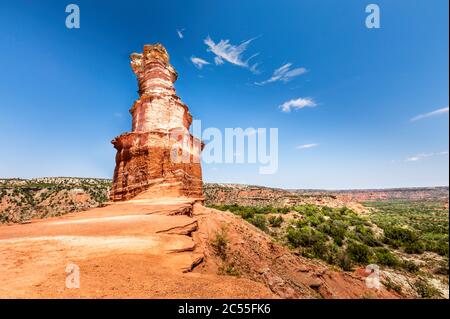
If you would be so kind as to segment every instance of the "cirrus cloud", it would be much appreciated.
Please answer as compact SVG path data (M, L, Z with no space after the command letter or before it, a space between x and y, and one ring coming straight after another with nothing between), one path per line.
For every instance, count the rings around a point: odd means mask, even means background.
M215 56L214 61L216 65L222 65L225 61L234 65L250 69L252 72L256 72L256 65L249 66L249 60L258 55L259 53L254 54L248 59L244 60L243 55L248 46L255 38L247 40L238 45L231 44L229 40L220 40L217 44L212 40L209 35L204 41L208 48L207 51L212 52Z
M182 39L184 38L184 34L183 33L185 29L184 28L182 29L177 29L176 31L179 38Z
M298 99L293 99L286 102L281 105L279 105L279 108L284 112L290 112L292 108L293 109L301 109L307 107L313 107L317 106L316 102L311 98L296 98Z
M204 65L206 65L210 64L210 63L203 59L193 56L190 59L193 64L199 69L202 69Z
M436 156L441 156L450 154L447 152L449 151L441 151L443 152L433 153L423 153L408 157L406 160L408 162L414 162L419 161L425 158Z
M319 146L319 144L315 143L309 143L311 144L306 144L297 146L296 148L299 149L307 149Z
M449 112L449 107L443 107L445 108L438 109L428 113L420 114L410 119L411 122L414 122L423 119L431 117L433 117L445 114Z
M264 81L260 82L255 82L256 85L263 85L278 81L287 82L289 81L293 78L297 76L301 75L307 72L307 70L303 67L292 69L291 70L292 63L287 63L275 70L270 78Z

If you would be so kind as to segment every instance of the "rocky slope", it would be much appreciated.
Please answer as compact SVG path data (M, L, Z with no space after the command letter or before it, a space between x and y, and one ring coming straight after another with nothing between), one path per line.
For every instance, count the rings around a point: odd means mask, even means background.
M411 188L386 189L372 190L337 190L333 191L327 190L290 190L249 185L233 184L222 184L210 183L204 185L204 190L207 205L227 205L236 204L244 206L270 206L277 207L292 206L304 204L326 205L332 207L340 207L348 203L378 200L422 200L447 202L449 195L449 187Z
M25 222L33 218L41 218L55 216L83 210L103 205L108 199L109 190L111 185L111 181L106 179L80 178L60 177L62 178L40 178L27 180L21 179L0 179L0 223L16 222Z
M100 206L108 201L111 184L111 180L90 178L52 177L51 178L21 179L0 179L0 222L23 222L33 218L39 218L53 216ZM358 202L362 201L398 199L413 200L427 200L448 203L448 187L371 190L337 191L302 190L289 190L247 185L205 183L203 187L206 206L235 204L243 206L265 206L282 207L306 204L323 205L331 207L339 207L346 206L358 212L364 212L368 210Z
M395 298L400 296L382 286L379 290L368 288L365 284L364 274L335 271L322 263L295 255L288 249L274 242L266 234L230 213L213 210L199 205L191 200L172 199L134 200L89 210L81 214L71 213L63 216L34 221L24 225L0 225L0 297L39 298L256 298ZM67 266L79 268L79 288L67 286ZM226 239L220 246L217 239L224 231ZM231 274L227 270L230 262L238 273Z
M276 244L270 234L263 232L236 215L207 208L196 208L195 220L183 219L187 224L164 227L156 231L168 230L167 234L187 236L195 240L195 247L189 263L184 267L196 269L189 275L202 276L221 276L245 278L264 285L258 296L299 297L372 297L373 292L364 290L364 269L356 269L356 273L337 271L319 260L301 257L296 252ZM100 235L105 225L117 220L117 227L123 227L122 222L129 223L128 211L134 214L149 214L156 209L153 203L140 207L116 204L92 210L90 208L106 206L111 180L70 178L41 178L29 180L12 179L0 181L0 214L2 222L12 225L18 223L44 225L45 220L35 219L67 215L69 219L93 219L79 224L93 225L99 211L107 217L96 226L88 226L89 235ZM265 207L289 207L305 204L334 207L349 207L358 212L366 213L367 207L340 197L339 192L297 191L242 185L206 184L204 188L207 205L237 204L242 206ZM149 276L148 270L133 265L141 259L132 252L119 250L123 256L109 256L103 260L101 249L109 245L105 238L94 238L99 247L92 255L93 260L88 262L78 261L85 267L98 267L104 271L110 268L109 262L118 262L134 269L141 276ZM410 284L417 281L417 277L390 269L383 269L382 280L394 289L398 286L402 287L402 297L418 297L417 293ZM94 242L83 237L80 243L65 230L57 231L61 238L49 239L47 233L32 229L27 235L39 236L48 245L87 247ZM419 193L422 198L434 200L445 196L445 189L432 189L423 190L409 190L395 191L391 198L416 198ZM431 266L428 271L426 265L434 265L443 258L427 252L421 255L404 255L422 267L422 271L434 274L436 267ZM82 293L84 297L95 296L135 296L144 297L150 293L147 287L139 293L134 286L134 292L117 294L112 290L99 295L91 291ZM173 290L152 294L157 297L172 296L187 297L174 291L175 283L167 283ZM95 278L99 275L90 273L91 288L106 284ZM27 254L27 240L21 239L21 247L17 256ZM217 236L222 234L226 238L223 249L218 251ZM448 283L438 281L435 286L442 285L442 296L448 296ZM25 224L0 229L15 229L24 235ZM176 214L191 214L191 209L180 208ZM253 297L257 296L236 292L237 297ZM0 245L10 252L9 240ZM40 244L29 242L34 247L31 251L39 250ZM173 206L158 209L157 214L173 208ZM121 273L113 280L126 281ZM72 296L73 292L67 290L60 296ZM292 214L283 215L286 224ZM58 273L50 276L61 278L65 275ZM49 282L47 286L43 282L41 288L57 284ZM349 282L357 288L352 290L347 286ZM154 257L145 256L143 260L154 260ZM61 219L55 225L75 225L62 223ZM114 238L115 243L120 246L120 238ZM81 215L74 212L88 210ZM64 258L72 258L68 251ZM36 292L36 296L41 296L41 292ZM220 298L226 295L218 294Z

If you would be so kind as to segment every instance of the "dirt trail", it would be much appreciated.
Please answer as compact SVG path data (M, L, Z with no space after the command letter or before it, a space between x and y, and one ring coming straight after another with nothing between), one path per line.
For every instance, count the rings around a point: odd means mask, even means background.
M396 297L386 291L367 291L362 278L329 270L323 265L291 254L287 249L271 242L269 237L244 221L230 214L205 208L189 199L165 199L151 200L139 199L54 218L33 221L29 224L0 226L0 298L278 298L308 298L325 297L352 298L368 296L381 297ZM226 226L229 239L227 260L219 259L211 244L218 231ZM66 288L66 266L73 263L80 267L80 289ZM221 269L230 261L239 272L239 276L220 275Z

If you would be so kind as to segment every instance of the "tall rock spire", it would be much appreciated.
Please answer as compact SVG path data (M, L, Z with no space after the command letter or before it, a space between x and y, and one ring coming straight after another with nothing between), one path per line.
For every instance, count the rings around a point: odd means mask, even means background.
M165 48L160 44L144 46L143 53L134 53L130 56L132 68L137 77L140 97L135 102L130 111L132 115L132 132L123 134L115 138L112 143L117 150L116 163L111 194L111 201L126 200L133 198L177 197L182 196L196 198L202 198L202 179L200 162L201 142L189 133L192 117L187 107L176 94L173 84L176 80L178 75L174 68L169 64L169 56Z

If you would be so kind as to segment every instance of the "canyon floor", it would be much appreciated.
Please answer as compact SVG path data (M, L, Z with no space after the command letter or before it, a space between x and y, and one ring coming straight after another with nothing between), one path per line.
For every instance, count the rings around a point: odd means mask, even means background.
M396 293L385 289L370 289L366 287L364 274L359 270L352 273L334 270L319 261L295 255L286 248L276 243L263 232L233 214L204 207L190 198L174 199L137 199L125 202L109 204L103 207L46 219L34 219L25 223L0 226L0 298L395 298L399 297ZM66 267L70 264L76 264L80 270L80 288L66 288ZM234 275L234 269L239 269L239 275Z

